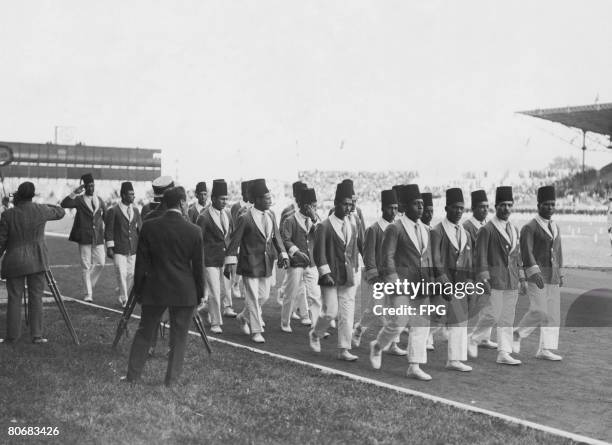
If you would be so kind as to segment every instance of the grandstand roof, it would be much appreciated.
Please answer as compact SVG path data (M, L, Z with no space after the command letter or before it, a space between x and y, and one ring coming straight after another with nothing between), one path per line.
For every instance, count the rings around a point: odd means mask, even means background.
M521 111L519 113L559 123L571 127L604 135L612 135L612 103L598 104L579 106Z

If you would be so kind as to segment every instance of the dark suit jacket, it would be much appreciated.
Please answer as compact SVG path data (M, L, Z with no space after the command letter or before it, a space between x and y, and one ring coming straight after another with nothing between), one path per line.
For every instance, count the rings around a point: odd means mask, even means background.
M201 229L203 238L205 257L205 267L223 267L227 249L233 229L233 225L230 213L225 209L221 210L226 214L228 225L228 230L225 236L220 228L216 224L211 215L211 208L209 207L201 213L197 220L197 224Z
M530 276L539 271L542 275L545 283L550 284L559 284L561 273L560 268L563 267L562 246L559 228L555 223L557 235L553 240L534 218L522 227L520 237L520 242L522 261L527 276Z
M431 242L432 258L434 269L434 274L437 279L443 283L450 282L454 283L463 282L467 280L473 280L472 263L472 254L471 239L467 241L462 250L457 249L451 242L441 222L430 231Z
M253 278L270 277L272 273L273 264L276 259L278 254L286 253L276 221L274 214L270 212L273 225L273 229L272 236L267 240L258 228L254 220L250 210L246 210L238 217L238 221L234 231L231 236L230 243L227 250L227 256L232 257L228 263L230 265L233 258L237 257L237 273L244 276Z
M380 267L382 263L382 249L383 231L377 221L365 230L363 257L366 274L365 276L366 280L373 278L382 276L382 271Z
M44 236L45 225L47 221L60 219L65 215L65 211L57 206L38 204L26 201L19 203L14 207L3 212L0 219L0 256L6 252L2 262L2 278L13 278L40 272L48 270L48 256Z
M292 215L285 218L282 224L281 233L285 248L288 253L293 250L297 249L308 256L309 260L308 264L297 261L295 257L290 255L290 263L291 267L307 267L314 266L313 252L315 232L315 225L311 223L309 234L296 220L296 215L304 220L305 217L299 212Z
M232 205L230 209L230 215L231 215L234 226L234 228L237 224L240 214L242 214L242 210L248 206L244 205L243 206L243 201L241 200Z
M137 244L139 233L142 226L142 222L139 210L134 205L133 210L133 216L130 222L120 208L119 203L108 210L105 219L105 237L106 243L112 242L113 246L114 252L121 255L136 255Z
M524 276L520 251L520 245L517 240L517 246L511 251L508 241L498 232L492 220L478 231L476 246L476 255L475 268L476 278L481 279L489 279L491 287L498 290L514 290L518 289L519 279ZM512 226L516 237L518 237L518 230Z
M71 232L68 240L87 245L91 244L94 245L104 244L104 219L106 211L106 207L102 199L96 196L94 198L98 200L98 205L94 214L85 201L83 195L79 195L72 199L69 194L60 204L62 208L72 208L76 209L76 214Z
M356 285L354 276L355 268L358 263L358 257L354 254L357 250L355 246L358 234L353 229L348 245L339 237L328 218L319 224L316 229L313 253L314 260L319 272L320 277L329 273L334 280L336 286L352 286Z
M190 205L188 209L188 217L191 222L195 224L196 224L198 218L205 210L209 208L211 204L209 203L208 202L202 211L202 213L198 212L197 208L195 203L191 205Z
M148 220L143 226L139 236L135 268L135 278L134 289L142 305L159 306L196 306L203 297L204 288L203 267L203 247L202 234L199 227L185 220L181 214L173 211L168 211L161 217Z

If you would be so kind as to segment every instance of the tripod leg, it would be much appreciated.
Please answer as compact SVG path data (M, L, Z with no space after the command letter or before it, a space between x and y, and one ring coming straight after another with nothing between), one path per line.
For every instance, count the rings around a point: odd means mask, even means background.
M49 269L45 272L45 276L48 285L60 312L66 324L70 334L75 344L80 345L76 332L73 326L62 299L58 289L54 278Z

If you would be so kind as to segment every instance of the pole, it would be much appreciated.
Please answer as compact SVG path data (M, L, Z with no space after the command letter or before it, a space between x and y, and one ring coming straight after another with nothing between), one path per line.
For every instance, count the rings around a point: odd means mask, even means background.
M583 135L582 156L582 178L583 192L586 188L585 165L586 142L586 131L583 130Z

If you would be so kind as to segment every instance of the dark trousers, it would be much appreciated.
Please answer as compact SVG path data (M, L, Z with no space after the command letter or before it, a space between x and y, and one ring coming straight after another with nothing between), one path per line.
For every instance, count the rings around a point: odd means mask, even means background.
M141 320L133 341L129 357L127 379L133 381L140 378L148 355L148 350L154 340L157 329L159 325L166 306L151 306L143 305L141 313ZM174 383L180 376L182 372L187 337L195 306L168 306L170 317L170 349L168 359L168 365L165 380L166 386Z
M42 337L42 315L43 308L42 299L46 281L44 272L37 273L18 277L6 278L6 285L8 297L7 310L7 333L6 338L10 340L17 340L21 334L21 304L26 280L28 288L28 304L30 331L31 337Z

